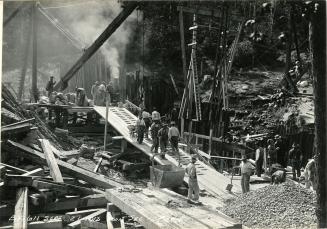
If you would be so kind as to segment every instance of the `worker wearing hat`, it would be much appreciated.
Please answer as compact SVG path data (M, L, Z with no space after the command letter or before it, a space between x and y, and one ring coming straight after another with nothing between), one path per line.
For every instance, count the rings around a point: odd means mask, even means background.
M295 181L297 176L299 178L301 175L301 170L300 172L301 166L301 161L303 157L302 153L300 149L299 144L294 143L293 142L292 147L289 152L289 160L292 167L293 179Z
M46 86L46 91L48 91L48 96L49 98L54 89L54 85L56 84L56 81L54 81L54 77L52 76L50 76L50 78Z
M191 161L186 168L186 173L189 177L188 184L189 187L188 192L188 203L194 204L198 204L199 196L199 188L197 179L196 168L195 164L197 160L197 156L192 154Z
M178 152L178 142L180 134L179 131L175 125L175 123L173 120L171 123L171 127L169 128L168 137L171 143L172 148L174 152Z
M250 191L250 187L249 183L250 181L250 176L252 175L253 171L255 168L247 159L246 155L242 155L241 159L242 161L240 165L241 171L241 181L242 193L245 193Z

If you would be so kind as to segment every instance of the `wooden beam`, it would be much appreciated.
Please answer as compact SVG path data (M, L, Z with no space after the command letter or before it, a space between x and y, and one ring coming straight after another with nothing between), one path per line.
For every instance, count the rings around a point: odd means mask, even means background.
M61 199L57 202L49 203L42 209L39 210L42 212L52 212L73 210L73 209L77 208L81 209L86 208L98 208L105 207L108 201L106 199L104 195L105 194L96 194L92 195L86 196L82 198L78 197L73 197L69 198Z
M37 2L32 2L33 6L32 7L32 27L33 41L32 64L32 93L31 98L33 102L39 102L36 100L38 100L37 77L37 47L38 27L38 22L36 6Z
M35 169L26 173L22 174L22 176L29 176L33 175L34 176L39 174L44 171L43 170L42 168L38 168L36 169Z
M76 227L80 226L82 220L90 220L103 214L108 211L105 209L101 209L87 216L83 217L83 218L72 223L68 224L68 227L72 228L76 228Z
M14 221L13 226L14 229L27 229L28 208L28 187L18 188L17 195L15 209Z
M6 27L13 18L25 7L26 3L24 2L22 2L7 18L8 19L4 20L3 25L3 27Z
M187 81L187 77L186 60L186 54L185 45L184 28L183 12L181 9L179 12L179 16L180 34L181 43L182 59L183 73L184 83L188 82Z
M67 73L64 75L60 82L59 82L55 85L54 90L64 89L68 86L68 81L73 77L84 64L103 44L116 30L125 20L134 10L138 5L138 2L129 2L124 8L121 12L109 25L102 33L94 42L89 48L87 48L83 54Z
M57 163L61 170L62 171L75 177L86 181L91 184L95 185L99 187L104 188L120 187L124 184L121 182L115 181L107 177L84 169L70 164L66 162L57 159ZM17 153L20 154L24 157L25 157L34 162L42 165L46 165L46 160L44 154L41 153L23 145L19 143L14 142L10 140L8 140L8 144L15 148ZM7 147L5 144L3 148ZM11 150L13 149L10 146Z
M0 165L2 165L10 169L12 169L18 172L19 173L24 173L22 174L27 173L29 172L29 171L21 169L17 167L9 165L4 163L0 163Z
M105 224L98 222L86 219L82 219L81 222L81 229L87 229L91 228L96 229L107 229L107 226Z
M189 7L179 6L177 8L178 11L183 12L194 14L198 14L206 16L215 17L217 18L221 18L221 10L210 9L200 8L194 9Z
M54 181L63 183L64 182L58 165L51 148L51 145L48 140L44 139L39 139L40 143L41 141L41 146L45 155L46 160L49 167L51 176L52 176Z
M86 215L97 211L101 209L100 208L96 208L94 209L90 209L78 211L68 212L64 214L71 217L74 216L81 216L86 214Z

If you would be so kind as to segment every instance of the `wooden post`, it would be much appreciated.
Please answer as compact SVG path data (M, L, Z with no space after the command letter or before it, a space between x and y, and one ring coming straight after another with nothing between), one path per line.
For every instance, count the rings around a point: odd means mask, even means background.
M36 7L37 2L33 3L32 12L32 24L33 42L33 50L32 69L32 94L31 98L33 102L37 102L38 98L37 79L37 37L38 31L37 12Z
M32 31L32 19L33 15L31 15L30 20L30 25L28 29L27 36L24 53L23 56L23 62L20 82L19 83L18 95L18 99L21 100L23 95L24 89L25 79L27 67L28 60L30 47Z
M209 156L211 156L212 148L212 140L213 134L213 130L211 127L209 134L209 138L210 136L209 141L209 147L208 152Z
M28 219L28 187L18 188L17 195L15 209L14 221L13 226L14 229L27 229Z
M104 143L104 151L106 151L107 139L107 135L108 123L109 107L110 99L110 95L106 90L106 115L105 122Z
M181 119L181 137L183 140L184 136L184 123L185 121L183 117Z
M186 61L186 55L185 44L184 29L183 16L183 12L181 9L179 12L179 19L180 31L181 45L182 57L183 71L184 81L186 84L187 80L187 76Z
M267 173L267 148L264 148L264 169L266 175Z
M116 30L125 20L134 10L138 5L138 2L129 2L124 8L121 12L110 24L103 32L94 42L83 54L78 60L59 82L55 85L54 90L58 90L59 89L63 90L67 87L67 83L84 64L103 44Z
M309 42L311 51L312 71L313 78L314 98L315 129L315 145L317 157L317 166L316 166L318 174L317 191L317 206L316 212L318 220L318 228L327 228L327 165L326 140L327 136L326 131L327 130L326 115L327 110L326 105L327 96L326 91L327 82L326 79L326 9L326 1L315 1L311 4L317 4L317 8L315 12L311 12L311 16L309 26Z

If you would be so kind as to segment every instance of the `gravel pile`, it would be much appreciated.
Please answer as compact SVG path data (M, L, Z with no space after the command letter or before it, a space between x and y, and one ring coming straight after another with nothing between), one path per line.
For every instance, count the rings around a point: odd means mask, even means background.
M305 228L312 227L316 228L317 220L315 213L316 199L316 194L310 190L306 189L291 181L286 182L278 185L270 185L260 189L242 195L226 203L222 211L231 217L240 219L244 225L254 228L256 227L261 228Z

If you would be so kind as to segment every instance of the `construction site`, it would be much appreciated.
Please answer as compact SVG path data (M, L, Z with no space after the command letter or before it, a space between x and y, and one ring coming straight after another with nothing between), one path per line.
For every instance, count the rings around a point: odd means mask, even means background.
M226 228L327 228L326 78L326 1L261 0L241 1L171 1L83 0L41 0L37 1L2 1L0 5L2 27L1 128L0 187L0 229L45 228L53 229L76 228L110 229L117 228L179 229Z

